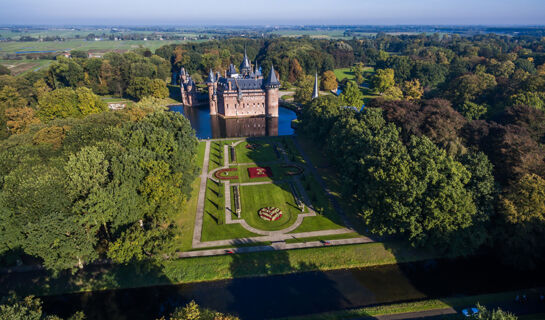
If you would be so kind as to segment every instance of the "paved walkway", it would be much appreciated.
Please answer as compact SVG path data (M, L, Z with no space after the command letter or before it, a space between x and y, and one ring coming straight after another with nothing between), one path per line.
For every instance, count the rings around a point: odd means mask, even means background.
M365 237L359 237L359 238L332 240L327 242L327 244L321 241L316 241L286 244L285 242L275 242L271 245L265 246L254 246L234 248L214 249L194 251L184 252L179 252L175 255L179 258L210 256L230 254L235 253L245 253L265 251L286 250L329 246L344 245L365 243L374 242L370 239ZM241 241L239 244L245 243Z

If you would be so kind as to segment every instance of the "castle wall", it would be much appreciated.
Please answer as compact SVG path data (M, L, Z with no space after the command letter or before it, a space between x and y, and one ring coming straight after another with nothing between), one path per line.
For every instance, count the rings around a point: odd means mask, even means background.
M218 113L225 117L248 117L264 115L266 114L266 108L265 104L266 102L265 93L262 91L243 91L242 99L239 99L238 92L232 90L230 91L224 91L218 94Z

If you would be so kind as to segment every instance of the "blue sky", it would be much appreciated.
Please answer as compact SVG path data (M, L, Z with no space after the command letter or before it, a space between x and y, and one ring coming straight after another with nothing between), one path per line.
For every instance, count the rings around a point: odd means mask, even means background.
M518 24L545 24L545 0L267 0L255 0L251 1L235 0L88 0L0 0L0 24L133 24L138 25L151 24L200 25L227 25L342 24L481 24L509 25Z

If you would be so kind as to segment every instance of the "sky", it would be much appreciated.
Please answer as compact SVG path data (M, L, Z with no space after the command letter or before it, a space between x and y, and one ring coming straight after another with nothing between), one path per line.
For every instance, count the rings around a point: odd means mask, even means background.
M116 25L296 25L323 24L394 25L412 24L443 25L545 25L545 0L266 0L245 1L241 0L69 0L0 0L0 24L37 24L60 25L72 24L83 25L103 24Z

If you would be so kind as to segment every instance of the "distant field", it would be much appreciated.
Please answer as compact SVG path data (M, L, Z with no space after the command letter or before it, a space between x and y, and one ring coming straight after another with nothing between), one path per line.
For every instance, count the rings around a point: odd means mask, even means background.
M0 64L8 67L13 75L17 76L31 71L36 71L48 65L53 61L49 60L0 60Z
M344 30L290 30L276 30L269 33L276 34L283 36L292 37L305 36L309 36L312 38L351 38L349 37L344 37Z
M178 40L167 40L163 41L159 40L152 40L148 41L138 40L114 41L96 41L74 40L67 41L37 42L19 42L13 41L0 43L0 55L5 54L13 54L18 52L27 53L32 53L28 51L45 51L60 52L72 50L80 50L89 51L87 50L104 51L121 50L125 51L137 48L141 46L154 50L164 45L175 43L181 43L184 41Z

